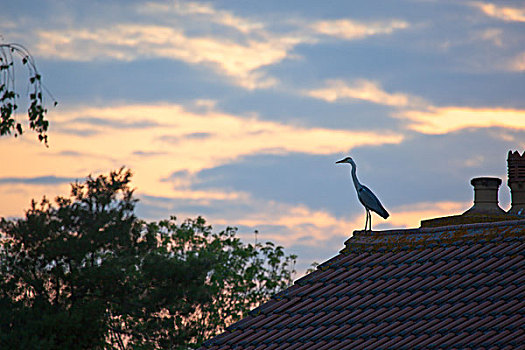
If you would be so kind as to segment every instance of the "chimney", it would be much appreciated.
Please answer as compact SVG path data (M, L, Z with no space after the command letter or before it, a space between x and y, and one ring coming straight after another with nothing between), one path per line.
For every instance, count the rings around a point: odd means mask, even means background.
M505 214L505 211L498 206L498 191L502 181L500 178L488 177L480 177L471 179L471 184L474 188L474 205L462 215L468 214L466 215L472 214L477 215L481 214L498 215Z
M521 156L518 151L513 152L509 151L507 160L508 164L508 185L511 190L511 207L508 213L518 215L525 216L525 150Z

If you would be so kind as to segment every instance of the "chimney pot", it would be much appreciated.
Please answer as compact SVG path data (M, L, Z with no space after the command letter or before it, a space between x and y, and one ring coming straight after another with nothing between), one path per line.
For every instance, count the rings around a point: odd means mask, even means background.
M498 200L498 191L502 181L500 178L490 177L480 177L471 179L471 183L474 188L474 205L463 214L505 214L505 211L499 207Z
M509 151L507 160L508 166L508 181L507 183L511 190L511 207L508 213L516 215L525 215L525 150L521 156L518 151Z

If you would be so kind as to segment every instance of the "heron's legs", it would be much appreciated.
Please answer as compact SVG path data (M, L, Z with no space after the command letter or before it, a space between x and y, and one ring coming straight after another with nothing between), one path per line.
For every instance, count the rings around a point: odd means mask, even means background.
M367 209L369 208L365 208L366 212L365 230L366 232L368 229L369 224L370 226L370 230L372 230L372 218L370 214L370 210Z
M369 223L369 229L371 233L372 230L372 218L371 213L372 212L368 211L369 221L368 219Z

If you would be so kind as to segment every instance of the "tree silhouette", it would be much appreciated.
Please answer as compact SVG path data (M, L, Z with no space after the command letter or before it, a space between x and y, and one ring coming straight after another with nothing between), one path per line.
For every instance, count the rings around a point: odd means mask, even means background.
M271 244L244 244L236 236L236 229L229 228L217 233L200 217L177 224L175 218L149 223L137 218L134 213L136 200L129 185L131 172L121 169L106 176L88 177L85 183L73 183L70 198L57 197L54 204L44 198L39 205L33 201L24 218L0 220L0 348L5 349L186 349L196 347L204 340L219 332L292 282L294 256L286 256L282 248Z
M21 122L16 121L15 115L19 105L17 103L20 96L16 91L15 66L16 58L19 58L21 64L27 68L29 87L28 92L29 106L27 111L29 122L29 128L35 131L38 135L39 141L44 142L47 146L47 131L50 123L45 119L47 111L44 107L43 89L44 89L53 100L56 106L56 101L42 83L42 78L37 68L33 57L25 47L16 43L8 43L6 44L0 44L0 112L1 116L0 123L0 136L8 134L12 134L16 137L23 134L24 129Z

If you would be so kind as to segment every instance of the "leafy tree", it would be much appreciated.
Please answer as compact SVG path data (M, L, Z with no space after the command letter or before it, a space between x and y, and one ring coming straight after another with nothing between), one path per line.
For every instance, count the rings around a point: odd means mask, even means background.
M44 102L42 93L45 88L42 84L40 72L39 74L33 57L25 47L19 44L13 43L0 44L0 112L1 116L0 123L0 136L13 133L15 137L23 133L23 128L21 123L15 120L15 113L18 108L17 99L20 95L16 93L15 78L15 64L17 55L21 62L27 69L30 87L28 90L29 106L27 111L29 120L29 128L37 132L39 140L44 142L47 146L47 133L49 123L45 118L47 111L44 107ZM56 100L53 105L57 105ZM50 96L52 95L47 91Z
M236 228L228 228L215 234L200 216L177 224L174 218L148 224L134 215L136 200L129 185L131 174L129 170L121 169L106 176L88 177L85 183L73 183L70 198L57 197L54 204L44 198L39 205L34 201L23 219L2 219L0 225L0 349L186 349L196 347L204 340L238 319L251 309L291 283L295 256L286 256L281 248L271 244L243 244L236 236Z

